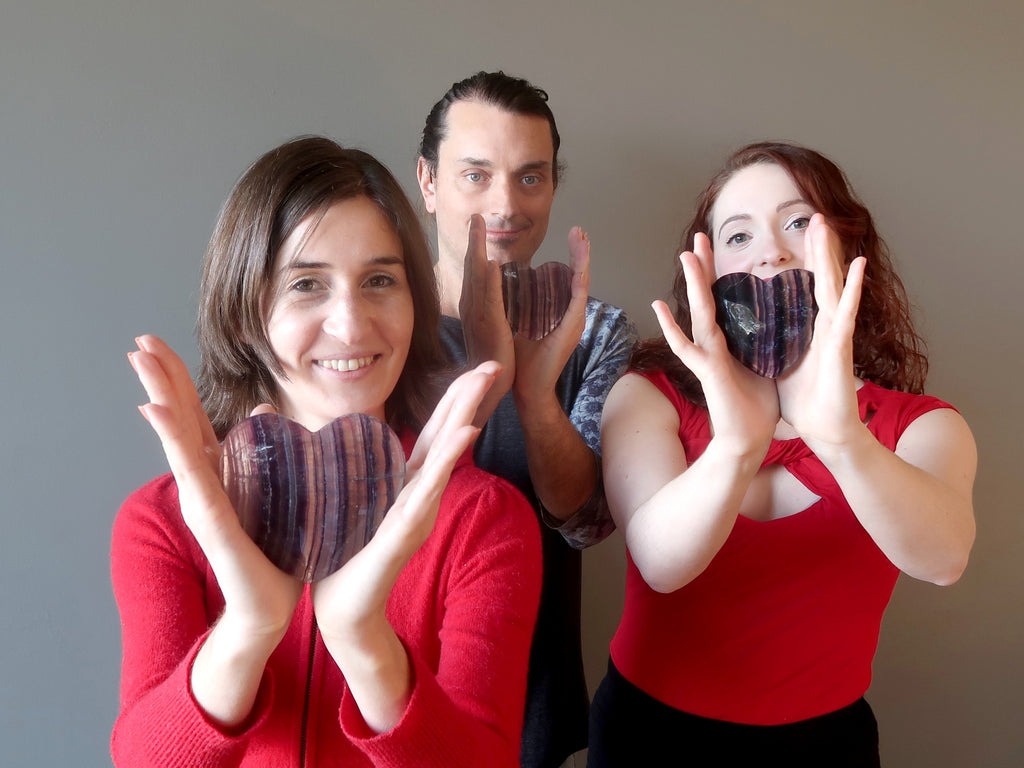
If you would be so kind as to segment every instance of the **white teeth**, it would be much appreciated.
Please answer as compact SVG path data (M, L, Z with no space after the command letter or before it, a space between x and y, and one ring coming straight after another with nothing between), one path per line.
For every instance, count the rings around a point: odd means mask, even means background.
M340 371L353 371L371 364L375 360L373 356L359 358L347 359L318 360L317 364L322 367Z

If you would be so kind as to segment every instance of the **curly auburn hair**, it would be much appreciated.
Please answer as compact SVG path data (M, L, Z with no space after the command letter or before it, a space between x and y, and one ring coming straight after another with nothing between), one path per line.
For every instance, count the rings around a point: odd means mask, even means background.
M838 166L818 152L794 144L778 142L762 142L746 146L734 153L697 198L696 213L682 237L676 253L693 250L695 233L711 231L711 211L721 191L735 173L754 164L773 163L787 171L807 201L824 216L841 240L845 266L861 255L867 260L863 286L854 332L854 374L885 388L919 394L923 392L928 366L924 342L914 329L905 288L894 270L888 248L876 231L871 215L853 191L846 176ZM631 356L630 369L640 371L664 370L677 389L692 402L705 407L704 396L699 381L673 354L663 336L642 341ZM692 325L684 275L678 260L672 292L675 303L674 318L684 332L692 339Z

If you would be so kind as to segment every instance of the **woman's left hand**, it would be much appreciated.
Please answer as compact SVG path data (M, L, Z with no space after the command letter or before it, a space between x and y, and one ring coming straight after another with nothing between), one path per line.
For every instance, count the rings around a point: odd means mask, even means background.
M340 570L312 586L314 608L325 644L344 674L350 690L368 726L381 733L399 721L411 694L410 666L404 647L384 616L389 595L402 570L431 533L438 513L440 500L456 462L470 446L480 430L472 424L478 406L500 371L498 363L486 362L459 377L446 392L418 438L407 465L406 484L370 542Z
M828 225L821 214L814 214L805 234L805 267L814 273L814 294L818 309L811 343L804 357L797 366L777 379L781 416L816 453L816 446L837 446L847 443L863 425L860 421L856 394L857 380L853 371L853 338L866 261L862 256L850 263L845 282L842 268L844 257L839 237Z

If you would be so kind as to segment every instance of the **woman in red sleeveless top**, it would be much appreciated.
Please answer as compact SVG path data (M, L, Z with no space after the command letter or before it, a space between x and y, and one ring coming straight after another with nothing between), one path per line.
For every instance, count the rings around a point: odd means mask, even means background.
M739 150L705 189L684 239L674 287L675 314L662 302L653 303L664 336L642 343L605 405L602 431L604 478L611 513L627 539L628 565L624 614L611 646L609 670L592 706L590 766L641 765L647 759L677 753L679 765L878 766L877 725L863 696L868 687L880 622L899 572L941 585L956 582L966 565L975 534L971 496L976 464L975 442L963 418L946 403L922 394L927 362L910 320L907 298L866 208L857 200L841 170L819 153L790 144L762 143ZM792 367L771 379L739 364L718 324L711 285L726 273L745 273L766 281L792 268L811 272L817 312L809 347Z

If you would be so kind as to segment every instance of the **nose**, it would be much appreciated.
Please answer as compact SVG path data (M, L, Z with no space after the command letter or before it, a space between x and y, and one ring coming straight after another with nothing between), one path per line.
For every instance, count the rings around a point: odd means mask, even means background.
M786 267L793 259L793 254L788 245L780 234L774 234L765 241L765 248L761 255L760 262L760 266L764 267L773 268Z
M358 297L347 291L333 298L326 306L326 313L323 323L323 328L325 332L345 343L354 343L361 337L369 320L366 311Z
M515 212L516 206L516 187L514 182L511 178L502 177L494 180L490 187L488 203L491 214L504 217L509 216Z

